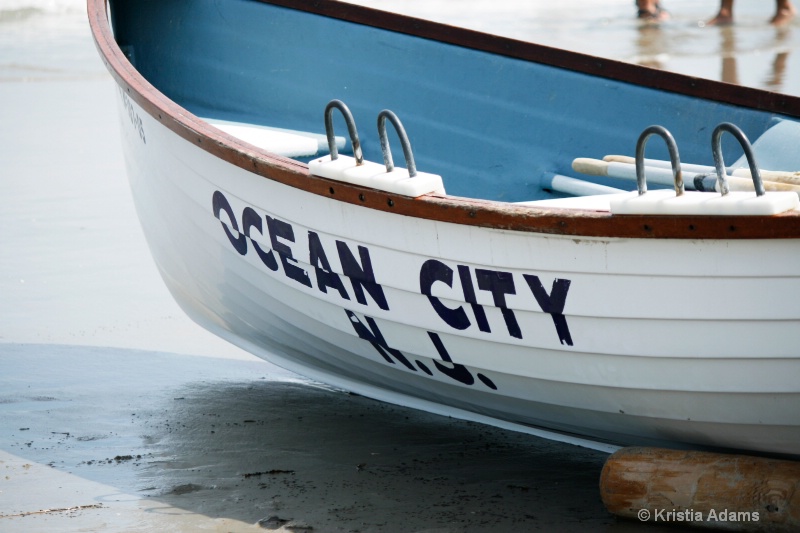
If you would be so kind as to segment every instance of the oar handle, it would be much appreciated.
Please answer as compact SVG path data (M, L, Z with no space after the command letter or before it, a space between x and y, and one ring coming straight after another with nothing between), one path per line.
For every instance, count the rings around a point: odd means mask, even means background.
M800 185L800 172L761 170L761 175L763 180L794 185ZM691 164L682 163L682 167L684 171L700 173L711 173L715 172L714 167L705 165ZM618 163L635 164L635 158L623 155L605 155L603 161L610 163ZM729 171L731 175L743 178L752 179L749 168L737 168ZM647 159L644 161L648 167L669 168L671 164L667 161ZM766 185L765 189L770 190Z
M574 171L587 175L608 177L632 181L636 180L635 166L632 164L614 161L606 161L588 158L576 158L573 162L572 167ZM711 173L684 172L684 178L687 188L708 191L715 190L714 184L716 177ZM651 183L669 186L673 184L673 178L671 169L655 167L647 167L648 179ZM753 181L748 177L729 176L728 181L730 190L737 191L754 191ZM792 191L800 194L800 185L768 181L764 181L764 188L768 191ZM701 186L698 186L697 177L701 179Z

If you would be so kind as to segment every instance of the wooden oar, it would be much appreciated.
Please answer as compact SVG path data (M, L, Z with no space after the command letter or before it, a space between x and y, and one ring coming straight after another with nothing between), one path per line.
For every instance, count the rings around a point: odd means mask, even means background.
M702 174L714 174L716 171L714 167L705 165L693 164L681 162L681 167L684 172L692 172ZM635 158L630 156L620 155L606 155L602 160L611 163L622 163L635 165ZM662 160L645 158L644 163L647 168L651 167L671 169L671 162ZM729 174L731 169L727 169Z
M769 181L794 185L800 185L800 172L777 171L761 170L760 173L763 181ZM716 170L711 166L681 163L681 168L687 172L706 173L715 174ZM635 166L635 158L629 156L615 155L608 155L603 158L604 161L630 164ZM668 161L649 159L645 159L646 167L671 168L671 163ZM752 179L749 168L740 168L738 169L728 170L732 176Z
M635 165L627 163L606 161L588 158L576 158L572 165L574 171L589 175L604 176L635 181L636 177ZM716 173L683 172L683 177L687 190L712 191L716 190ZM662 185L673 186L674 181L671 169L655 167L646 167L645 174L648 182ZM727 176L729 189L733 191L754 191L752 179L736 176ZM763 181L764 187L766 191L792 191L800 194L800 185L789 184L771 181Z

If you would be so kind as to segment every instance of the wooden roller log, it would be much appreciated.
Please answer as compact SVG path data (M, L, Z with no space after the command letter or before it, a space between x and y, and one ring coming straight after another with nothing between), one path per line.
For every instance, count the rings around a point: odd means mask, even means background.
M633 447L621 449L609 457L602 470L600 486L602 500L608 511L615 515L639 521L733 531L800 531L800 462L704 452Z

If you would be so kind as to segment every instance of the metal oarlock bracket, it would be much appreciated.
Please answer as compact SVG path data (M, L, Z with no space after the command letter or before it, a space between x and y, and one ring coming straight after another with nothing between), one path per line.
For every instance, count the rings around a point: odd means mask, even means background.
M679 154L676 142L670 132L663 127L658 125L653 125L644 130L637 141L635 162L638 192L640 196L647 192L644 159L645 147L648 140L651 135L658 135L662 137L667 145L670 156L676 196L681 196L684 192L684 187Z
M378 129L383 157L387 172L392 172L394 168L393 161L387 135L386 124L387 119L393 124L400 140L406 161L409 177L413 177L417 175L416 167L410 143L404 128L398 117L391 110L382 110L378 116Z
M727 180L725 166L721 149L721 139L723 132L727 132L733 135L740 144L743 150L749 166L755 190L757 196L764 196L765 190L758 166L757 166L751 144L746 136L741 129L731 123L721 123L714 130L712 136L712 149L720 192L724 196L729 193L729 186Z
M324 115L326 134L331 160L338 160L338 150L335 139L332 114L333 109L337 109L342 113L348 129L354 156L356 161L356 165L363 165L363 156L354 119L348 107L340 100L334 99L327 104Z

